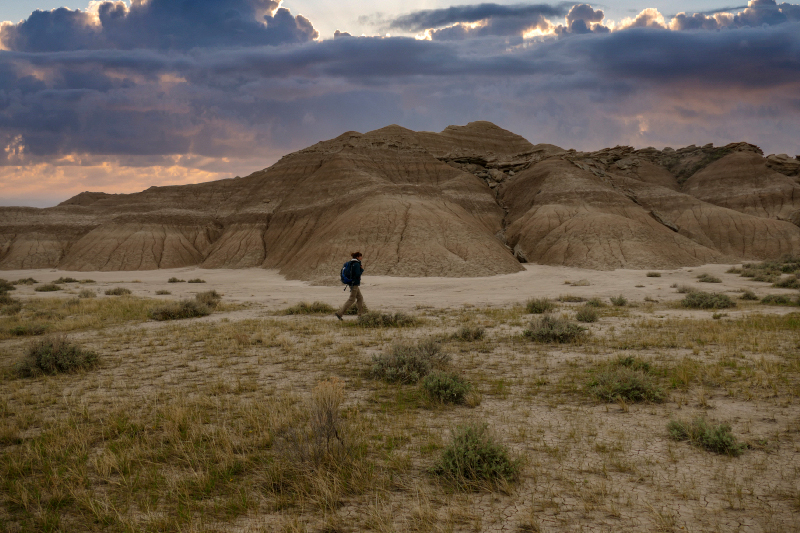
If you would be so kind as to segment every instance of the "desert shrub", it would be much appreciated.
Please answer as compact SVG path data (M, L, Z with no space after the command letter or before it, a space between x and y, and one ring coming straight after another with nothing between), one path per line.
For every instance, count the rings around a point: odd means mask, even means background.
M91 279L82 279L78 281L81 284L87 284L96 283L95 280Z
M772 284L772 286L777 288L800 289L800 280L796 277L795 276L784 278Z
M612 364L601 370L588 382L587 387L590 393L601 400L610 402L622 400L633 402L660 402L664 400L665 394L663 390L649 373L643 369L621 364Z
M52 283L60 284L73 283L79 283L79 280L71 277L61 277L56 280Z
M16 287L11 283L4 279L0 279L0 293L4 293L9 291L16 290Z
M216 308L222 297L221 295L214 290L210 290L212 291L208 291L196 294L195 298L197 302L211 309Z
M168 279L168 283L176 283L185 282L185 280L180 279L176 277L171 277Z
M55 335L46 337L31 344L24 359L16 365L16 372L23 377L28 377L43 374L52 374L66 372L73 372L90 368L97 363L98 357L95 352L83 350L80 346L70 343L66 335Z
M595 308L589 305L585 305L578 309L576 316L576 320L580 322L587 323L592 323L597 321L599 316Z
M740 274L743 272L742 268L736 267L737 266L733 266L726 270L726 273L736 274Z
M463 426L459 426L453 432L451 442L444 450L440 458L432 469L432 473L455 483L470 485L483 482L513 481L518 478L521 466L519 460L512 459L506 447L500 444L496 443L486 424L473 423Z
M536 298L534 299L530 299L527 301L525 306L527 313L536 314L542 314L551 311L556 308L556 305L547 298Z
M453 339L465 341L474 341L483 339L485 335L485 328L478 326L472 327L464 325L452 335Z
M550 343L565 343L577 340L585 334L587 329L566 319L549 315L545 315L537 319L534 319L523 333L524 336L537 342Z
M0 305L6 305L11 304L15 302L17 302L17 300L13 298L6 292L0 292Z
M411 383L416 383L435 368L441 368L449 362L450 356L442 351L440 344L431 338L414 344L397 343L393 344L389 352L373 356L371 369L370 373L372 377L390 382Z
M27 322L29 323L19 324L9 328L8 333L13 336L35 336L44 334L47 330L47 325L39 322Z
M699 309L721 309L735 307L736 303L727 295L719 293L709 293L699 291L688 293L685 298L681 301L681 305L686 308Z
M90 289L83 289L79 292L78 297L83 299L92 298L96 298L96 292Z
M740 297L741 300L755 301L759 300L758 296L751 290L750 291L749 289L744 291L742 295Z
M132 292L128 289L123 287L114 287L116 288L109 289L105 291L105 295L119 296L130 295L131 293Z
M673 283L672 288L675 288L677 293L682 294L687 294L695 292L698 290L693 287L684 284L678 285Z
M628 304L628 300L622 295L618 295L618 296L609 298L611 302L614 306L621 307L625 306Z
M731 427L727 424L714 424L699 416L690 422L677 420L672 420L667 424L667 429L671 438L680 441L688 441L692 444L720 454L726 454L734 456L740 455L747 448L746 444L738 442L735 436L731 435Z
M358 317L357 324L363 327L398 327L413 326L418 324L418 320L414 317L401 312L393 313L367 312Z
M422 382L422 387L431 399L444 403L451 403L460 404L464 403L466 395L471 390L471 385L461 377L455 374L447 372L432 372L425 376Z
M12 283L15 285L34 285L40 282L37 281L37 280L31 277L27 277L29 278L23 278L19 279Z
M637 357L631 356L620 356L611 363L613 366L624 367L634 370L639 370L648 373L652 370L651 363L644 361Z
M283 310L283 314L289 315L310 314L329 314L335 311L333 307L326 303L318 301L312 303L302 302Z
M578 303L585 302L587 299L579 296L572 295L566 294L568 295L561 295L558 297L558 301L566 303Z
M761 299L761 303L767 305L792 305L792 302L789 296L784 295L769 294L771 295L767 295Z
M188 283L206 283L206 281L202 279L198 278L196 278L188 280Z
M660 272L650 271L652 272L647 272L646 275L648 277L661 277L661 273Z
M606 307L606 305L601 299L597 297L594 297L586 301L586 305L589 306L596 308L601 308Z
M47 284L46 284L35 287L34 291L39 292L50 292L62 290L62 288L58 285L51 283Z
M150 318L159 321L183 319L206 316L210 314L211 310L206 306L196 300L184 300L179 302L170 302L164 305L155 308L148 313Z
M158 290L154 293L157 295L171 295L171 292L167 290Z
M697 278L699 282L710 283L721 283L722 281L721 279L715 276L711 275L707 273L704 273L699 275L698 274Z

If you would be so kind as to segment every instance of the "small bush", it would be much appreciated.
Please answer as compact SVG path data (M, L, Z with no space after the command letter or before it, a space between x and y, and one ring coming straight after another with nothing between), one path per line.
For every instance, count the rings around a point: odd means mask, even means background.
M71 277L60 277L60 278L54 281L53 283L57 284L78 283L79 283L79 280Z
M46 284L35 287L34 291L39 292L48 292L59 291L63 289L58 285L51 283L50 284Z
M680 294L687 294L695 292L698 290L693 287L684 284L678 285L673 283L672 288L676 288L676 292Z
M83 299L92 298L96 298L96 292L90 289L83 289L79 292L78 297Z
M612 297L610 299L611 303L615 306L620 307L626 306L628 304L628 300L622 295L618 295L620 296Z
M37 281L37 280L31 277L27 277L29 278L23 278L19 279L12 283L15 285L34 285L40 282Z
M720 283L723 281L719 278L714 276L707 273L704 273L697 276L699 282L710 283Z
M0 279L0 293L4 293L9 291L16 290L16 287L11 283L4 279Z
M742 295L741 294L740 299L744 300L755 301L759 300L758 296L751 290L750 291L749 289L744 291Z
M10 299L10 301L2 302L0 300L0 315L14 315L20 312L23 308L22 304L19 300Z
M771 294L767 295L761 299L761 303L767 305L792 305L792 302L789 296L785 295L779 295Z
M418 319L400 312L393 314L389 313L367 312L358 317L357 324L363 327L398 327L413 326L418 324Z
M0 292L0 305L6 305L11 304L17 302L17 300L13 298L6 292Z
M740 268L735 266L733 266L726 270L726 273L736 274L740 274L744 271Z
M211 310L206 306L196 300L185 300L178 302L173 302L157 307L149 312L149 318L160 321L182 319L206 316L210 314Z
M588 389L591 394L604 401L610 402L622 400L634 402L648 401L653 402L660 402L664 400L665 393L644 369L631 367L623 365L612 365L596 374L588 384Z
M373 356L372 363L371 376L378 379L382 379L388 382L415 383L430 373L433 368L445 366L451 357L442 351L439 343L431 338L414 344L395 343L388 353Z
M128 289L123 287L114 287L116 288L106 290L105 295L119 296L130 295L131 293L132 292Z
M699 309L722 309L735 307L736 303L727 295L719 293L708 293L699 291L697 292L691 292L681 301L681 305L686 308Z
M432 473L455 483L471 485L482 482L514 481L518 478L520 470L520 462L511 458L506 446L496 443L486 424L473 423L465 426L459 426L454 430L450 444L445 448L439 460L432 469Z
M35 336L45 334L48 325L40 323L34 322L32 323L19 324L8 329L9 334L13 336Z
M196 294L195 298L197 302L211 309L216 308L222 297L221 295L214 290L210 290L212 291L208 291Z
M196 278L188 280L188 283L206 283L206 281L202 279L198 278Z
M28 377L43 374L53 374L63 372L73 372L90 368L98 362L98 355L94 352L84 350L78 346L70 343L67 337L63 335L57 335L44 338L30 345L26 356L16 367L17 374L23 377Z
M660 272L650 271L652 272L647 272L646 275L648 277L661 277L661 273Z
M552 311L556 308L556 305L547 298L538 298L534 299L529 299L525 305L527 313L536 314L541 314Z
M185 280L180 279L176 277L172 277L168 279L168 283L178 283L185 282Z
M778 288L796 289L800 289L800 280L796 277L787 277L776 282L771 286Z
M562 318L549 315L545 315L532 321L528 329L523 332L523 335L537 342L550 343L565 343L577 340L585 334L586 328Z
M325 302L316 301L310 304L306 302L301 302L284 310L282 314L290 315L313 314L330 314L337 310Z
M597 321L599 317L598 313L594 307L588 305L584 305L577 311L576 316L576 320L580 322L587 323L592 323Z
M692 444L716 453L737 456L742 454L747 447L745 443L738 443L736 437L732 435L730 426L726 424L714 424L699 416L690 422L676 420L672 420L667 424L667 429L671 438L678 441L688 441Z
M171 295L172 293L170 291L166 290L158 290L154 293L157 295Z
M650 363L642 360L636 357L630 356L621 356L611 363L615 366L628 368L634 370L639 370L648 373L652 370Z
M601 299L597 297L594 297L586 301L586 305L589 306L596 308L601 308L606 307L606 305Z
M422 387L432 399L444 403L464 404L467 393L471 390L471 385L462 378L455 374L446 372L435 372L427 374L422 382Z
M566 294L568 295L561 295L558 297L558 301L566 303L579 303L587 301L585 298L578 296L572 295Z
M462 326L459 330L452 335L453 339L465 341L474 341L483 339L485 335L485 328L477 326L476 327Z

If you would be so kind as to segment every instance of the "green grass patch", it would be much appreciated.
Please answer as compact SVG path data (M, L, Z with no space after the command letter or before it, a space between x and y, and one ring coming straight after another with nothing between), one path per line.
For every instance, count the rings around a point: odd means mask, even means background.
M731 427L727 424L722 423L718 424L709 421L702 417L698 417L691 421L671 420L667 426L668 433L673 440L689 442L693 445L704 448L715 453L736 456L741 455L747 448L746 444L738 442L737 438L731 433Z

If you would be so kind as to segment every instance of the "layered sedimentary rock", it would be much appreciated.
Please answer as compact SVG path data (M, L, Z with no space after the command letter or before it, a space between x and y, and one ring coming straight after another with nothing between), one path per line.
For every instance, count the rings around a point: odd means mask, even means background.
M416 132L392 125L366 134L351 132L288 155L269 168L242 178L185 186L156 187L131 195L83 193L51 209L0 208L0 269L59 267L70 270L133 270L198 266L209 268L276 268L289 278L332 280L350 251L362 250L370 273L403 276L482 276L520 271L522 261L596 268L669 268L710 262L765 259L800 252L800 171L800 162L784 156L765 157L757 147L745 143L661 150L620 147L581 153L545 144L533 145L519 136L484 121L462 127L450 126L440 133Z

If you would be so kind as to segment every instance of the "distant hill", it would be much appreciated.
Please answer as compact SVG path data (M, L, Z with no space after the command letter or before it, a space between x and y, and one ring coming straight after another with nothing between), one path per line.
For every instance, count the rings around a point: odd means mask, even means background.
M489 122L475 122L462 127L452 125L440 133L414 132L394 125L364 134L350 132L286 156L272 166L246 177L194 185L157 187L133 194L82 193L53 208L0 208L0 269L135 270L197 266L205 268L276 268L289 279L334 280L341 264L351 251L363 251L369 274L404 276L481 276L519 272L522 262L594 268L672 268L714 262L762 260L800 252L800 161L784 156L765 157L758 147L744 143L662 150L616 147L589 153L532 143Z

